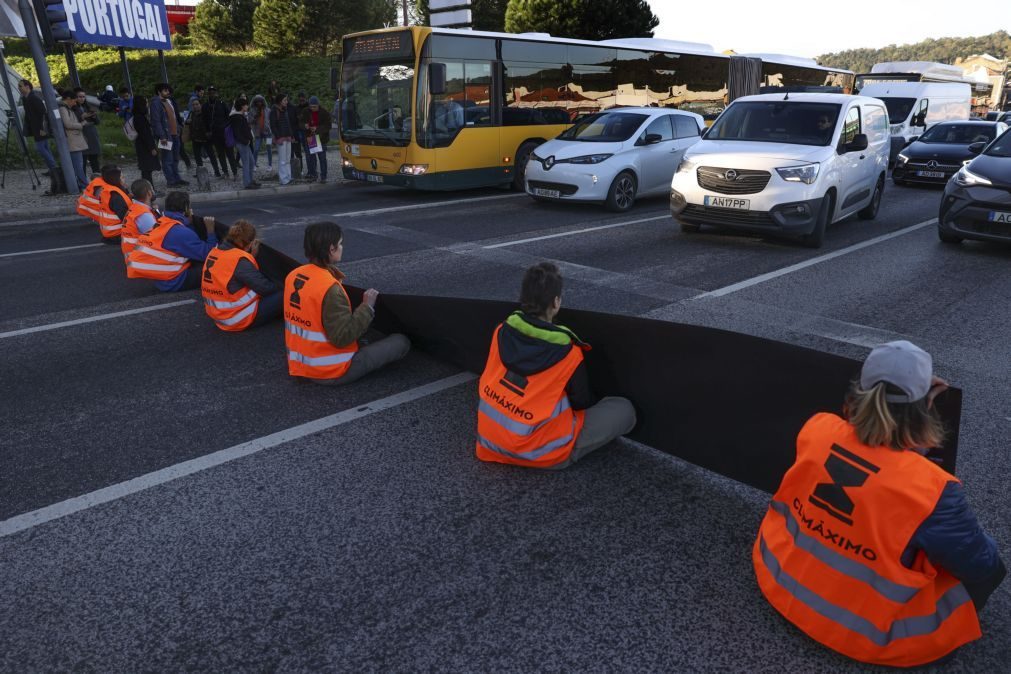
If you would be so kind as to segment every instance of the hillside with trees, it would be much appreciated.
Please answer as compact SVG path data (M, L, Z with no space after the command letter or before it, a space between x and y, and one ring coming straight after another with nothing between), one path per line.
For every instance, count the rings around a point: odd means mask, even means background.
M999 59L1008 58L1011 54L1011 36L1005 31L999 31L988 35L962 38L948 37L926 40L914 44L900 45L890 45L877 49L855 49L821 55L817 59L820 64L831 67L841 67L858 73L869 72L874 64L892 61L927 61L952 64L957 58L964 58L977 54L987 53Z

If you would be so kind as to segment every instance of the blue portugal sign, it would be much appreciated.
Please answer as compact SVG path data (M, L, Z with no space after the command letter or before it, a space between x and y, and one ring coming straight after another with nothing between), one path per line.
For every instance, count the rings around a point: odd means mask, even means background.
M109 46L169 50L171 45L164 0L61 0L66 17L66 24L75 42ZM52 0L47 0L47 14L56 9Z

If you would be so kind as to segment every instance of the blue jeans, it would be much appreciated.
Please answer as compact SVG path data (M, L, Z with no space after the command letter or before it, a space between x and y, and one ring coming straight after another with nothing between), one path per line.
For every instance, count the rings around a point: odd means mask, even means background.
M166 150L160 149L159 151L163 173L169 186L177 185L181 180L178 170L178 163L180 155L180 144L179 135L171 136L172 146L172 150Z
M83 190L88 184L86 177L83 151L78 151L76 152L70 152L71 159L78 184L78 189Z
M41 157L50 171L55 171L57 168L57 164L51 152L48 139L35 139L35 147L38 153Z
M254 164L253 151L251 145L237 143L235 146L242 164L243 180L243 186L248 187L253 183L254 173Z
M266 151L268 164L268 168L272 168L272 156L273 144L266 144L266 138L262 137L256 137L254 141L253 156L253 160L254 166L257 162L261 147L261 146L266 145Z

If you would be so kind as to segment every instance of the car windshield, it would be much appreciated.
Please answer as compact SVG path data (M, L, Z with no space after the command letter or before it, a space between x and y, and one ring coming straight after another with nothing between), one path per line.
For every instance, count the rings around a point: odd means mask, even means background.
M878 97L886 106L888 113L890 124L901 124L907 119L916 101L914 98Z
M559 139L586 142L623 142L632 137L646 119L647 115L638 113L606 112L589 115L583 118L576 124L558 136Z
M992 126L987 126L972 124L937 124L929 129L918 139L923 143L943 143L967 145L978 142L990 142L996 135L996 128Z
M988 156L1001 157L1011 157L1011 130L1004 133L988 146L984 154Z
M831 144L840 110L839 104L781 100L771 101L750 101L733 103L716 121L703 138L710 140L751 141L784 143L804 145L825 146Z

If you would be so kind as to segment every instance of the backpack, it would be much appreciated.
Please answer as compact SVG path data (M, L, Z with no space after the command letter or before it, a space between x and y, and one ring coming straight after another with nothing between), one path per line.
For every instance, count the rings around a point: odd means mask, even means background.
M137 139L138 133L134 126L132 117L123 123L123 132L128 140L133 141Z
M224 134L225 146L230 149L236 145L236 141L233 130L230 125L225 127Z

